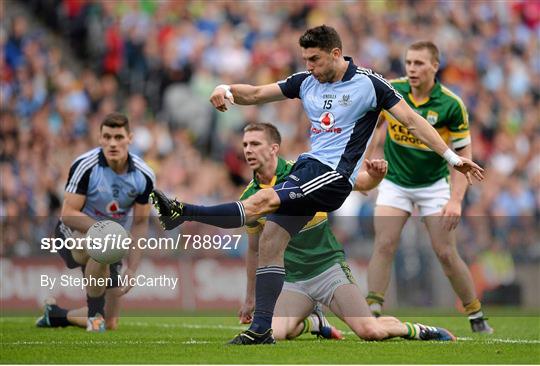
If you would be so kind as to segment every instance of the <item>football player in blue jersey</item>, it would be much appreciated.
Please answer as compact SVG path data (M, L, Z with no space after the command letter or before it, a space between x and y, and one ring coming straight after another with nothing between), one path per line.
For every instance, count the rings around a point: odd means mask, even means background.
M83 236L94 223L101 220L114 220L130 230L133 242L147 234L150 207L149 196L155 184L155 175L142 159L127 152L132 139L127 116L118 113L111 113L105 117L100 127L99 147L79 156L71 165L62 208L61 217L56 228L56 236L62 238ZM86 326L87 330L100 332L106 329L115 329L118 325L120 297L130 290L130 286L120 287L119 278L122 263L118 262L110 265L100 263L90 257L84 249L68 249L64 247L58 251L68 268L81 268L85 278L106 279L107 286L100 286L98 281L91 281L86 287L87 307L69 311L56 305L54 299L46 299L44 315L35 324L40 327L57 327L71 325ZM141 253L137 246L132 246L127 257L127 266L122 275L128 278L133 277L139 265Z
M311 123L311 150L300 155L287 180L270 188L263 189L245 200L207 207L180 202L166 197L162 192L155 190L152 194L153 203L158 211L162 226L168 230L190 220L226 228L240 227L264 215L267 219L260 241L256 286L255 312L250 328L233 339L231 344L266 344L275 342L271 327L273 311L284 282L283 254L288 242L310 219L317 212L332 212L340 207L351 191L374 133L379 113L384 109L390 112L408 128L413 134L439 155L443 156L453 168L466 175L471 184L473 177L479 180L483 179L483 169L469 159L456 155L446 144L434 128L411 108L385 79L369 70L355 66L351 58L343 56L341 39L334 28L324 25L308 29L300 38L299 43L307 71L295 74L280 82L259 86L241 84L217 86L210 97L210 103L219 111L227 111L226 101L243 105L261 104L292 98L300 98L307 116Z

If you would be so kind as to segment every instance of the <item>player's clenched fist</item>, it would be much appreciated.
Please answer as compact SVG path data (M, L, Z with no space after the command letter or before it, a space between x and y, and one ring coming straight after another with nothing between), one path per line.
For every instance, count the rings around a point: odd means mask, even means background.
M229 85L218 85L214 90L210 97L210 103L219 111L223 112L227 110L226 101L227 100L232 104L234 104L234 98Z
M366 170L368 174L372 177L376 179L381 179L385 177L387 173L388 168L388 164L386 160L382 159L376 159L370 160L366 159L365 162Z

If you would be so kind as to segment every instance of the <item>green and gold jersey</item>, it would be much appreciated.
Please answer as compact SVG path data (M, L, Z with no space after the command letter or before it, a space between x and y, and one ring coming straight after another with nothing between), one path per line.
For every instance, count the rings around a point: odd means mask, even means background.
M318 212L305 226L299 233L292 237L288 244L284 257L284 261L286 274L285 280L288 282L295 282L309 279L315 277L329 268L336 263L340 263L345 261L344 251L342 246L333 235L328 222L327 213ZM243 193L240 198L242 200L246 199L261 189L271 187L286 180L294 164L295 163L278 158L278 162L276 174L269 185L260 184L257 180L255 176ZM247 232L252 234L262 231L266 219L262 217L255 223L247 225Z
M388 169L387 179L401 186L409 188L418 188L428 186L440 179L449 175L447 163L444 159L430 149L411 133L387 111L382 111L387 123L387 133L384 148L384 155L389 164ZM414 110L428 121L438 132L446 143L456 149L461 148L470 144L470 138L468 116L465 105L459 97L437 81L428 99L417 102L412 95L408 79L404 77L399 79L391 80L392 86L402 95L404 99Z

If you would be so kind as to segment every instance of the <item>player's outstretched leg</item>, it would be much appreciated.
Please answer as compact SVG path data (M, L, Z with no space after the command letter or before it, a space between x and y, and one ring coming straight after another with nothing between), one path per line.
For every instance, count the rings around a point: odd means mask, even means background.
M165 230L171 230L186 221L194 221L222 228L237 228L254 221L267 214L275 212L280 207L281 201L278 195L273 188L266 188L258 191L253 195L242 201L237 201L211 206L203 206L190 204L167 198L165 194L158 190L154 190L151 194L152 202L159 214L160 223Z
M243 204L238 201L212 206L202 206L189 204L181 202L175 199L170 199L162 192L158 190L154 190L150 196L152 202L158 213L161 226L166 230L172 230L186 221L195 221L223 228L235 228L243 226L246 221L246 215Z
M379 341L390 338L397 337L402 337L408 339L450 341L455 340L455 337L448 331L442 328L428 326L416 323L404 323L393 317L380 317L376 318L371 316L369 308L358 288L355 284L340 285L335 291L330 306L331 310L341 319L362 339L372 341Z

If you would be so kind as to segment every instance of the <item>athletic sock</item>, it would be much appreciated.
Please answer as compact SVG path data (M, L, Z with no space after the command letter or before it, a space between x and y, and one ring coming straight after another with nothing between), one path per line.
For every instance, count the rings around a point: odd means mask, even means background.
M276 302L283 286L285 275L285 269L279 266L271 265L272 266L261 267L256 270L256 302L253 320L249 330L259 334L263 334L271 327L273 314Z
M301 333L309 333L313 334L315 333L319 333L320 325L319 317L313 314L304 319L303 324L304 324L304 328Z
M239 201L212 206L204 206L188 204L184 203L183 210L183 216L185 216L187 221L195 221L223 228L236 228L244 226L246 218L243 204Z
M420 327L416 324L409 322L405 322L403 323L407 328L408 334L404 336L402 336L402 338L411 339L415 339L420 340Z
M51 327L65 327L70 325L69 320L68 322L67 316L68 310L60 307L56 305L49 305L50 307L49 315L49 319Z
M102 295L98 297L91 297L87 294L88 317L95 317L98 313L105 317L104 309L105 301L105 294Z
M468 304L463 304L465 311L468 315L469 319L474 319L478 318L483 317L483 313L481 308L481 304L479 300L477 299L474 300Z
M301 334L308 333L310 333L312 329L312 324L310 321L310 317L303 319L303 328Z
M385 294L372 291L369 291L368 296L367 294L366 300L369 306L371 313L376 316L380 316L382 312L382 308L384 301L384 295Z

